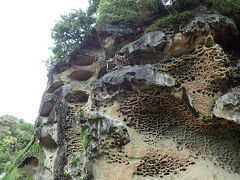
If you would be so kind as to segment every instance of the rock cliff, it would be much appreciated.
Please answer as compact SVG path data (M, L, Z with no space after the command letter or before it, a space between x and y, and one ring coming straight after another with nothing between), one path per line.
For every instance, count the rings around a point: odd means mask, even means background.
M166 29L150 32L145 32L145 25L136 26L111 24L101 25L97 30L93 30L93 36L87 39L80 50L64 58L51 69L48 75L49 80L42 99L38 120L36 124L36 134L37 140L45 155L44 162L40 170L35 170L33 174L34 179L54 179L58 180L69 179L122 180L142 179L153 180L159 179L174 180L240 180L240 96L238 88L239 84L239 54L237 50L240 46L236 43L234 49L232 44L239 36L239 30L234 21L216 11L201 7L194 10L191 21L183 25L177 30ZM27 167L30 161L26 161L22 167Z

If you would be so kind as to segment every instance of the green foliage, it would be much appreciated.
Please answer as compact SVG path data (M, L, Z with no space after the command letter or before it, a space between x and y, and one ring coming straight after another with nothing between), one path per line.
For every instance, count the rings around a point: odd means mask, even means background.
M5 175L1 180L19 180L20 178L20 174L18 169L16 168L12 170L11 174L7 175L9 176Z
M162 8L163 6L161 0L149 0L148 3L149 7L155 11L157 13L161 13Z
M34 180L33 177L33 171L30 169L23 169L25 170L17 169L17 168L13 170L9 176L5 176L0 180Z
M54 56L52 56L44 63L48 66L46 67L51 67L57 60L63 57L68 55L79 48L81 44L84 40L86 37L91 35L91 30L95 21L95 19L91 16L79 9L80 10L72 10L72 12L67 15L63 15L61 16L61 20L55 24L54 28L52 30L52 35L51 35L55 42L55 46L52 49Z
M208 0L211 5L221 13L224 15L229 17L233 19L236 24L237 24L238 28L240 28L240 0Z
M82 126L81 129L80 134L82 142L82 145L84 149L87 149L88 145L89 147L88 133L88 127L86 126Z
M13 180L24 179L31 180L32 178L33 177L28 175L32 172L29 169L29 173L26 174L25 169L24 171L19 169L18 167L28 158L34 157L38 159L39 161L39 165L43 166L45 158L45 155L42 148L37 142L37 140L35 136L33 136L32 140L24 150L19 153L17 157L12 164L8 170L6 174L2 179L3 180Z
M52 30L52 34L51 35L53 39L55 42L55 46L52 48L53 56L51 56L46 60L44 61L47 68L49 69L58 61L63 57L64 57L77 50L81 47L81 43L87 38L85 37L91 36L91 31L96 21L94 15L98 6L99 2L99 0L89 0L90 5L86 12L83 12L81 9L77 10L73 10L67 15L63 15L61 16L61 20L57 22Z
M171 14L167 17L163 17L155 21L146 31L147 32L153 31L161 29L167 29L167 28L176 30L181 25L187 24L193 17L193 13L191 11L187 11L197 7L200 5L204 5L210 8L213 8L217 10L224 15L229 17L233 19L239 28L240 28L240 0L176 0L174 4L174 8L180 13L175 14ZM148 3L153 7L153 8L158 6L158 4L156 4L160 1L154 0L153 0Z
M178 12L182 12L183 11L192 9L197 7L200 5L204 5L210 8L212 7L213 8L219 11L220 13L233 19L238 26L239 28L240 24L240 0L176 0L176 1L174 4L174 8L178 10Z
M194 16L193 12L189 11L184 11L184 12L176 14L172 14L168 16L163 17L155 21L151 26L147 28L145 32L150 32L160 30L164 30L169 29L174 30L178 30L180 25L185 25L190 22L193 18Z
M89 6L87 10L88 17L89 16L91 16L95 14L97 10L98 6L100 2L100 0L89 0Z
M0 117L0 165L0 173L4 172L7 166L9 166L9 163L14 160L14 159L18 152L25 148L27 145L31 140L34 133L34 128L32 124L24 122L22 119L17 119L16 117L5 115L7 116L4 116Z
M80 157L78 157L75 155L73 155L71 160L71 164L74 166L77 166L79 161L80 161Z
M162 16L162 8L163 6L161 0L89 0L89 6L86 13L81 10L74 10L68 15L61 16L61 20L57 22L52 31L52 37L55 42L55 46L52 48L53 56L49 57L45 62L48 69L49 69L58 61L63 57L68 55L73 52L78 50L86 37L91 36L91 30L95 25L97 16L97 25L99 26L102 24L129 24L139 22L141 15L143 6L141 5L148 3L148 5L158 16ZM166 27L167 25L174 26L175 30L178 26L187 22L190 18L187 17L189 11L185 12L184 11L193 9L201 5L205 5L208 7L212 7L228 17L232 18L240 30L240 0L176 0L173 6L173 9L177 10L180 14L176 15L171 15L167 18L162 17L163 20L156 20L159 22L146 31L152 31L151 28L154 30L158 28L158 23L162 27ZM166 22L171 19L171 22ZM182 16L178 18L179 15Z
M72 12L68 15L62 15L61 18L62 18L55 26L52 31L52 37L55 41L56 46L52 49L54 54L59 58L64 56L68 54L78 47L80 43L81 44L85 38L87 36L91 34L91 29L93 22L94 24L94 20L92 17L88 17L81 9L79 10L72 10Z
M149 3L149 5L152 9L157 10L158 6L162 5L162 2L158 0L150 0Z
M44 163L45 157L42 147L38 144L35 136L34 136L32 141L26 148L23 154L22 154L18 157L18 161L21 162L23 162L25 160L29 157L34 157L39 158L41 157L40 165L42 166Z
M240 93L240 86L238 86L231 89L233 91L239 91Z
M97 12L98 14L97 25L106 24L118 24L125 23L123 24L134 22L138 22L140 17L140 8L137 0L100 0L100 3L98 7Z

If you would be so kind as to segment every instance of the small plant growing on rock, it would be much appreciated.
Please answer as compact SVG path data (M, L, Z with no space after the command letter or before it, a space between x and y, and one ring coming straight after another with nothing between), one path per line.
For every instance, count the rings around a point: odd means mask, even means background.
M94 68L95 68L95 75L97 79L101 77L99 76L103 75L101 73L104 69L105 68L106 70L107 65L107 61L105 60L100 60L102 61L97 61Z
M71 163L73 166L77 166L79 161L80 161L80 157L77 157L75 154L72 158Z
M88 128L85 124L85 126L82 126L81 129L80 134L82 142L82 145L84 149L88 149L87 148L89 145L88 132Z

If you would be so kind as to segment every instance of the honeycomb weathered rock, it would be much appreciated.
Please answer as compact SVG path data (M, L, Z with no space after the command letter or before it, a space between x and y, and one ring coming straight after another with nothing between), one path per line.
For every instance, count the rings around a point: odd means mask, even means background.
M154 180L158 179L171 180L201 179L222 180L228 179L235 180L240 179L240 125L233 121L229 121L228 115L219 115L216 111L222 99L217 99L232 88L231 80L234 69L233 65L238 63L232 61L219 43L225 42L224 46L237 36L236 27L231 20L215 12L199 8L195 18L178 32L171 31L167 32L159 31L143 34L144 27L131 27L120 25L106 25L99 27L98 32L93 31L93 36L86 40L81 49L58 62L49 73L49 81L40 106L39 120L36 124L36 135L46 154L44 167L51 174L49 179L72 179L123 180ZM215 113L216 117L211 114L215 103ZM230 37L222 37L225 30ZM221 27L223 31L218 31ZM234 86L240 84L236 82Z

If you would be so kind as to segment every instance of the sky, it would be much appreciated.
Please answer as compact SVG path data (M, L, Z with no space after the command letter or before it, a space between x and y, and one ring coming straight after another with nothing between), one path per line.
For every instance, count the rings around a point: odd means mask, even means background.
M24 121L33 123L37 117L42 96L47 83L47 71L45 66L43 60L48 58L51 54L51 50L49 48L53 46L53 41L51 38L51 30L56 22L60 19L60 15L68 14L73 9L77 9L81 8L85 11L88 5L88 0L1 0L0 3L0 116L8 114L24 120Z

